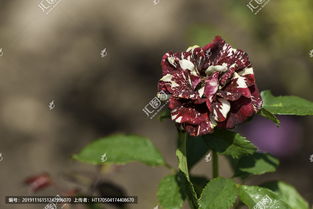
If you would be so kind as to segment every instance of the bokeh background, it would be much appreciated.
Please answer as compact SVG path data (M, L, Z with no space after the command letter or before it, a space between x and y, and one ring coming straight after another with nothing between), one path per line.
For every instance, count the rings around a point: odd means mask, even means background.
M170 1L160 0L157 5L151 0L95 0L91 1L77 0L63 0L46 16L38 6L41 1L0 0L0 47L3 53L0 57L0 149L3 159L0 163L0 209L43 208L43 205L5 205L4 197L10 195L31 195L29 188L22 184L26 177L47 171L65 190L80 186L64 178L64 173L84 173L88 175L97 175L97 168L74 161L70 157L93 140L114 133L133 133L149 137L170 163L176 166L175 148L176 140L174 125L169 121L160 123L156 117L150 121L141 110L155 96L157 83L161 75L160 61L163 54L168 51L181 51L192 45L203 45L211 41L215 35L220 35L235 48L239 48L247 51L254 67L258 85L261 90L271 89L275 95L297 95L313 101L312 88L313 58L308 54L313 47L313 2L309 0L272 0L255 16L246 5L249 1L215 0ZM268 180L280 179L294 185L312 206L313 200L313 163L309 159L313 152L312 127L313 117L282 117L282 128L277 128L269 121L259 118L241 128L243 135L247 136L264 151L270 152L282 161L277 173L249 178L246 183L256 184ZM152 168L138 163L134 163L113 169L101 177L106 181L122 185L128 195L138 195L139 202L129 208L152 209L157 205L156 192L158 183L169 171L165 168ZM194 168L193 173L211 176L211 164L203 160ZM227 177L231 176L231 170L225 159L221 159L221 174ZM54 188L50 188L40 193L54 196L59 192ZM48 105L53 99L56 107L50 111ZM100 51L107 48L107 55L101 58Z

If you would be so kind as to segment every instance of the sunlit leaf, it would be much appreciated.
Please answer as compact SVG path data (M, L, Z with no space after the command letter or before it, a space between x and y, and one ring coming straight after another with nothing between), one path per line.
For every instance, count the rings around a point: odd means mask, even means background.
M130 135L124 135L120 134L106 137L95 141L88 145L78 154L73 157L80 161L93 164L101 164L106 163L123 164L138 161L146 164L154 166L161 165L165 165L165 162L159 151L155 148L151 141L146 138L140 136ZM105 154L105 160L103 157Z
M231 131L218 129L213 133L205 136L205 141L211 149L221 154L232 156L234 158L238 158L245 155L250 155L254 153L257 149L251 142L244 137L237 133Z
M286 203L279 198L275 193L268 189L256 186L251 186L241 185L239 191L239 196L241 201L251 209L265 208L268 209L291 209L291 207Z
M242 157L238 162L236 166L235 176L240 176L246 174L250 174L259 175L270 172L274 172L278 166L279 164L279 160L267 153L255 153L255 154L248 156Z
M296 96L279 96L277 97L273 96L271 92L267 90L267 91L260 92L263 100L263 107L273 114L284 115L297 115L301 116L308 115L313 115L313 104L312 102Z
M294 187L286 183L279 181L273 181L260 185L263 187L265 187L271 190L277 194L278 195L280 199L287 203L293 209L309 209L309 205L307 201L304 200L304 199L298 192Z
M217 178L212 180L207 184L203 190L203 191L199 200L199 205L200 209L228 209L232 207L236 200L238 194L238 190L234 181L230 179L227 179L219 177Z
M277 126L280 126L280 122L278 118L273 114L264 108L262 108L258 114L263 117L268 119L275 123Z
M181 191L181 187L178 183L177 176L175 175L171 175L164 177L161 181L158 188L157 197L163 209L179 209L183 206L184 198L185 200L184 191Z

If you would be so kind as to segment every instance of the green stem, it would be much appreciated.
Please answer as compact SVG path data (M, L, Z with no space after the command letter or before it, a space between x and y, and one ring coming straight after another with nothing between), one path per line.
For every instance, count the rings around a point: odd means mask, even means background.
M165 163L165 167L172 171L174 173L178 172L177 171L177 170L170 165L171 164Z
M188 135L187 133L182 131L178 131L178 147L182 152L182 153L186 155L187 149L186 151L186 146Z
M212 170L213 178L217 178L219 175L219 168L218 159L218 155L216 151L213 151L212 161L213 160L212 166Z
M183 175L185 180L187 193L187 199L189 204L192 209L198 209L197 196L190 180L188 165L187 160L187 148L186 146L188 138L188 134L187 133L182 131L178 131L178 148L183 155L184 156L183 159L179 159L179 168Z

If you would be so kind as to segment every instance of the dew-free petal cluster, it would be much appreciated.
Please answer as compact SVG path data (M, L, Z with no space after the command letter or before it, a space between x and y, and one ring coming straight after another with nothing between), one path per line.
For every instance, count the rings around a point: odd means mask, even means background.
M258 89L255 82L254 72L246 52L233 48L218 36L212 42L203 47L196 46L190 47L185 52L175 53L169 52L164 55L161 63L163 76L158 83L159 91L163 90L166 94L170 95L169 102L169 108L171 111L171 119L191 135L195 136L207 134L213 132L215 127L226 128L233 128L238 124L243 122L260 110L262 105L262 100Z

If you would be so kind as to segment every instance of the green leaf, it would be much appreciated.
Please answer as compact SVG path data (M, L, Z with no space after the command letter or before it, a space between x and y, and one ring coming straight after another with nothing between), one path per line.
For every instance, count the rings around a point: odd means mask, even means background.
M285 202L293 209L309 209L309 205L302 197L294 187L284 182L278 181L273 181L260 185L263 187L265 187L271 190L276 193L279 197L279 198Z
M294 96L280 96L276 97L272 95L272 93L269 90L261 92L261 94L263 101L263 108L267 109L269 111L273 114L284 115L297 115L301 116L308 115L313 115L313 103L310 101Z
M238 194L238 190L234 181L230 179L227 179L219 177L212 180L207 184L203 190L203 191L199 200L199 208L202 209L228 209L232 207L236 200Z
M179 164L179 168L180 172L178 174L178 178L183 191L184 191L188 198L190 202L190 207L194 209L197 209L197 194L190 179L187 163L187 161L185 155L178 149L176 152L176 154L178 158Z
M125 135L119 134L106 137L95 141L88 145L78 154L73 156L74 158L80 161L93 164L103 164L103 163L101 158L105 153L106 157L105 163L122 164L138 161L146 164L154 166L161 165L165 165L165 162L163 158L160 153L148 139L140 136L130 135Z
M190 180L189 175L187 160L185 155L181 150L177 149L176 151L176 155L178 159L178 166L179 170L183 172L186 176L188 180Z
M202 176L190 176L190 179L193 185L198 197L200 197L201 193L202 193L203 189L207 184L209 181L206 177Z
M186 155L187 155L186 148L188 137L187 133L179 131L178 136L178 150L177 148L176 153L178 160L178 166L180 171L178 175L181 182L183 182L184 188L185 191L189 200L190 206L191 208L196 209L198 208L197 201L197 195L193 186L190 179L188 165Z
M166 119L170 119L171 118L171 114L169 108L166 108L165 110L161 112L159 116L159 120L162 121Z
M216 129L214 133L204 136L205 140L205 141L211 149L221 154L232 156L234 158L239 158L245 155L250 155L256 152L257 148L248 140L244 137L237 133L231 131L219 129Z
M269 172L274 172L278 166L279 164L279 160L267 153L255 153L255 154L248 156L243 157L239 160L237 165L236 167L235 176L239 176L243 175L248 174L260 175Z
M278 127L280 126L280 122L278 118L270 112L264 108L262 108L258 114L263 117L268 119L275 123Z
M187 156L188 166L189 170L198 162L201 160L208 151L209 149L208 145L206 144L203 138L204 137L195 137L189 136L188 140L187 141Z
M279 198L276 194L268 189L262 188L263 187L241 185L239 191L240 189L239 196L241 201L251 209L264 209L262 208L271 209L292 209L288 205L288 204L281 200Z
M171 175L163 178L160 183L158 188L157 197L163 209L180 209L183 205L184 200L186 195L182 192L177 180L177 175Z

